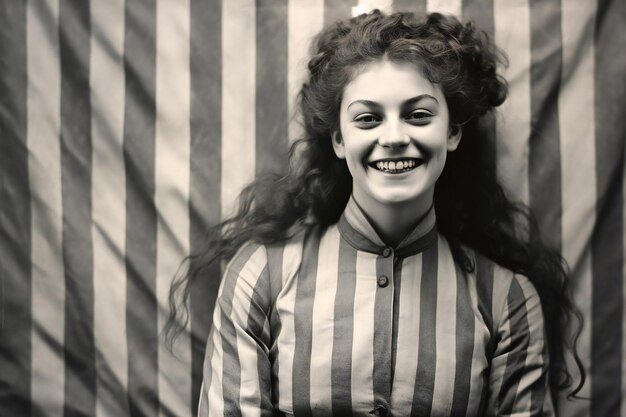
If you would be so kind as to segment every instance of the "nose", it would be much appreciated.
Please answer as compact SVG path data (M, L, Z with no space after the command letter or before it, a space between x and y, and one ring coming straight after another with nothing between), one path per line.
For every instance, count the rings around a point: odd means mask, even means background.
M400 121L387 121L386 125L386 129L382 131L378 141L381 146L395 148L407 146L410 142L410 138L408 134Z

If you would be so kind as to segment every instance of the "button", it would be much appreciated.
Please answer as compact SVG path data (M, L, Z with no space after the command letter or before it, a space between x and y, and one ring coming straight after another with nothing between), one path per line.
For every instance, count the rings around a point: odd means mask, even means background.
M369 413L370 415L379 416L388 416L389 414L389 409L387 405L380 403L376 404L373 410Z
M389 280L387 276L383 275L382 275L377 278L377 283L379 287L384 288L389 284Z
M391 255L392 251L390 248L386 247L385 249L384 247L383 253L382 253L384 257L387 257Z

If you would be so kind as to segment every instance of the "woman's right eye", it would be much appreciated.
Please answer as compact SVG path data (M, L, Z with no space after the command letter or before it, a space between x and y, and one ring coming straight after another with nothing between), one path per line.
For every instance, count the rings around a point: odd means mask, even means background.
M357 124L363 127L373 127L373 125L375 125L380 122L380 118L377 116L373 114L368 113L366 114L362 114L356 117L354 120Z

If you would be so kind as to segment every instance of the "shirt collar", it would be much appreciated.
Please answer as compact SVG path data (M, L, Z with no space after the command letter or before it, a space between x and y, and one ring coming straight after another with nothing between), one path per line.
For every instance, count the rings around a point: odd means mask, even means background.
M432 206L415 227L395 248L391 248L384 243L352 196L351 196L338 224L339 231L344 239L352 246L359 250L380 254L388 253L389 249L394 249L397 256L411 256L423 251L434 243L437 235L435 210Z

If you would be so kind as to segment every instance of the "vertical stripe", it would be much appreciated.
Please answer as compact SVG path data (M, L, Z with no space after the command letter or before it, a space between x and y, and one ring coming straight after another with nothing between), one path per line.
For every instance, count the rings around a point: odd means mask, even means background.
M190 103L189 65L190 58L189 41L189 0L160 0L157 8L156 25L157 44L156 79L156 109L157 113L155 137L155 205L158 213L157 222L156 296L159 307L158 328L160 332L167 320L169 287L180 263L189 253L189 224L188 209L190 160L189 133ZM174 356L166 349L164 343L158 343L158 390L161 416L189 415L191 411L191 355L189 333L185 332L175 341Z
M480 415L484 400L483 389L485 385L485 380L488 375L483 374L483 369L487 368L491 359L487 357L486 351L491 334L485 323L481 319L483 310L480 309L478 286L478 280L485 280L490 277L484 277L478 278L475 273L465 273L466 281L474 313L473 336L473 351L470 376L469 399L466 410L466 416Z
M434 409L432 415L450 416L453 400L454 380L448 375L454 375L456 367L456 318L458 309L457 300L457 281L455 263L446 241L439 237L438 244L439 257L436 275L437 279L436 288L436 317L447 318L435 322L436 351L435 374L433 393L433 397L437 399L437 403L441 406L445 405L446 409Z
M352 410L352 401L351 368L346 366L345 363L352 363L352 349L354 329L354 318L353 314L356 283L357 251L341 238L339 249L339 259L343 260L338 265L338 279L336 294L334 301L334 328L331 370L332 408L334 415L350 415Z
M27 140L28 103L27 77L27 8L24 2L5 3L0 10L0 57L0 74L0 96L3 100L0 109L0 202L0 319L0 415L31 415L31 326L33 322L31 307L33 285L29 258L33 245L31 241L31 223L29 174Z
M305 239L302 258L303 262L299 272L294 311L294 321L295 339L292 382L294 403L294 414L301 415L311 415L310 400L310 372L312 340L312 318L315 293L319 245L319 236L316 231L309 234Z
M265 267L255 285L250 302L250 307L254 307L254 311L250 311L248 316L247 331L256 336L259 341L256 347L256 353L257 381L251 380L247 384L250 388L257 390L260 402L257 406L260 405L261 410L269 410L273 409L272 396L272 376L271 363L268 352L273 343L268 317L270 317L271 311L268 307L271 307L273 300L271 291L272 283L270 282L269 267ZM249 407L256 407L253 403ZM263 310L259 311L261 305Z
M393 315L394 275L394 254L388 258L378 256L376 260L376 273L377 277L386 276L389 281L389 285L385 287L376 286L374 306L373 371L373 384L375 401L379 404L385 404L388 408L391 395L392 345Z
M604 1L598 1L597 18L595 28L595 109L596 185L597 189L596 226L591 241L593 282L592 287L592 357L591 386L592 398L591 411L593 416L608 415L618 415L621 407L622 379L622 326L624 302L623 295L624 279L622 272L624 257L623 214L624 210L623 175L626 122L624 115L626 104L626 56L623 52L626 45L626 6L623 1Z
M222 379L222 397L216 397L216 403L220 403L219 399L223 398L224 414L230 416L241 415L241 403L240 399L242 372L239 350L237 328L234 322L235 318L245 316L241 311L235 311L234 300L243 300L245 296L235 296L236 292L246 285L238 283L242 271L258 249L257 245L247 245L233 259L225 274L222 287L218 296L219 307L216 311L220 318L220 327L216 327L216 334L220 344L222 355L215 355L222 364L217 369ZM240 302L235 307L240 308Z
M392 409L400 415L411 415L411 407L416 381L417 364L420 346L419 341L420 303L415 301L420 299L420 290L422 278L422 255L420 254L402 260L401 289L398 302L399 307L398 316L397 343L395 368L394 373L394 382L392 393Z
M272 310L270 313L271 320L270 327L270 333L274 339L274 343L269 352L270 360L273 366L272 375L279 375L280 364L277 358L279 353L277 349L278 336L282 329L281 319L276 304L279 292L282 288L282 274L284 246L267 247L268 268L270 279L270 290ZM273 384L272 395L272 404L279 404L280 398L280 393L277 384Z
M508 66L499 70L509 83L509 93L507 98L500 108L496 119L497 139L496 145L498 177L506 189L510 191L514 198L527 204L529 203L528 160L531 115L530 94L530 73L529 69L531 64L530 47L530 12L528 0L494 0L494 37L496 44L504 50L508 57Z
M471 294L472 290L468 286L468 282L467 273L461 269L460 265L455 264L455 271L457 292L456 297L456 332L455 336L456 354L456 361L454 386L452 391L453 395L451 406L450 415L457 416L472 415L469 409L470 389L472 382L480 382L480 376L473 381L472 366L477 359L475 357L475 339L478 329L475 329L475 317L473 313ZM471 362L466 358L472 358Z
M280 297L276 302L277 309L281 324L281 329L276 342L277 350L280 356L277 373L280 384L288 388L293 386L292 380L293 376L294 363L295 325L293 311L295 311L295 307L298 283L297 274L302 256L303 242L299 240L287 244L282 255L282 288L295 286L295 289L286 290L284 296ZM293 393L291 389L286 389L278 392L279 405L280 409L293 412L292 408L293 400Z
M621 398L626 399L626 301L622 306L622 362L622 386L621 384L622 391ZM626 243L623 246L623 254L622 279L626 279ZM626 239L626 210L623 211L622 226L622 239ZM621 403L621 416L626 416L626 400L622 400ZM626 285L623 284L622 288L623 294L623 299L626 300ZM626 181L624 181L622 191L626 197ZM625 162L622 167L624 171L624 178L626 178L626 162ZM626 147L624 148L625 153L624 157L626 161ZM626 108L624 108L625 113L624 117L626 118Z
M376 278L376 255L359 250L356 261L356 280L353 315L358 321L353 324L352 348L352 374L351 387L352 409L357 410L366 410L374 408L373 363L374 348L372 343L374 339L375 297L377 289Z
M531 133L529 145L529 191L530 205L537 217L542 238L553 248L561 249L562 224L561 226L562 202L561 185L562 181L561 170L561 159L559 141L560 135L558 119L559 110L558 96L561 85L562 56L561 51L561 0L546 2L539 0L530 0L531 46L531 65L530 69L531 93Z
M255 5L254 0L242 0L222 2L222 136L221 157L224 162L221 166L221 212L223 216L229 216L234 208L235 200L244 186L254 179L255 171L255 134L256 118L253 109L255 108L256 72Z
M31 304L33 324L32 328L31 381L33 415L43 415L42 409L51 417L63 416L64 398L64 354L63 350L65 293L64 272L62 253L62 228L61 163L59 134L60 130L60 71L58 19L59 7L58 2L29 1L27 13L28 114L28 176L30 181L31 205L31 243L32 299Z
M82 1L62 0L60 4L59 29L60 33L61 83L61 169L63 216L63 254L67 300L65 307L65 416L91 415L95 414L96 373L95 368L93 256L91 229L91 183L92 173L91 114L89 80L90 32L90 4Z
M562 229L563 255L571 269L570 277L576 304L585 315L585 323L591 323L591 254L589 243L595 222L596 181L594 96L594 51L593 38L595 19L595 3L572 0L562 0L563 66L562 78L567 81L562 86L559 96L559 129L561 133L560 143L563 181L562 185L563 201ZM591 327L586 325L578 342L578 352L587 370L591 369L590 357ZM562 415L574 415L577 410L588 416L589 401L569 401L564 399L561 403L560 411ZM580 395L589 398L591 384L587 383ZM581 109L584 109L585 115L581 122Z
M128 368L127 343L119 343L126 340L126 273L124 260L126 223L125 210L125 177L123 152L124 81L123 58L124 26L124 1L119 0L107 2L93 2L90 19L92 20L90 78L92 116L91 125L93 141L92 158L93 167L92 190L92 224L94 267L94 334L96 347L96 367L98 375L96 406L96 416L129 415L129 410L126 396Z
M530 332L524 295L520 286L516 280L513 279L507 299L507 320L509 327L508 338L511 347L504 352L506 352L504 360L506 360L502 382L497 392L499 405L496 409L504 414L513 414L516 410L515 406L517 401L518 387L521 385L524 374L521 374L527 353L524 347L530 344L529 340L523 339L530 339ZM527 409L526 406L521 409Z
M156 3L152 1L126 0L124 51L125 90L124 125L124 158L126 177L126 241L127 300L128 394L131 416L158 416L158 401L157 352L158 342L156 290L156 213L154 204L155 182L155 110Z
M349 18L353 16L352 12L354 7L357 6L358 1L356 0L339 1L333 0L324 0L324 17L323 21L325 27L335 23L336 21L345 19Z
M315 336L311 342L311 352L315 352L311 358L311 408L323 408L331 404L332 394L331 376L333 351L334 325L334 306L339 278L338 272L340 236L334 228L335 233L326 233L320 243L319 254L319 262L317 266L317 276L312 318L312 332Z
M222 90L222 2L218 0L190 0L190 7L190 168L189 211L190 233L190 254L197 254L203 250L207 232L209 227L219 222L221 214L220 190L222 121L221 112ZM192 350L191 366L192 372L192 414L197 415L196 406L202 380L202 366L205 354L204 349L211 324L211 319L221 275L219 261L215 261L208 267L202 279L196 280L190 294L190 303Z
M458 17L462 16L462 0L427 0L427 9L429 13L438 12L438 13L454 15Z
M415 379L416 383L413 395L413 403L411 411L411 416L431 415L437 355L436 335L437 315L438 269L438 245L434 245L423 253L421 276L433 279L422 279L420 291L420 310L418 360Z
M426 13L427 4L427 0L393 0L393 7L394 11L405 12L410 12L414 13L419 16Z
M288 7L288 77L288 114L289 126L288 139L292 141L301 137L304 132L301 123L301 116L298 112L297 105L297 95L304 81L313 37L323 28L324 4L323 0L302 0L297 3L289 2Z
M288 68L287 63L288 41L287 0L256 0L256 128L256 172L284 172L287 166L288 134Z
M492 40L495 32L494 13L494 0L462 0L462 15L464 20L471 21L475 23L478 28L486 32L486 33Z

